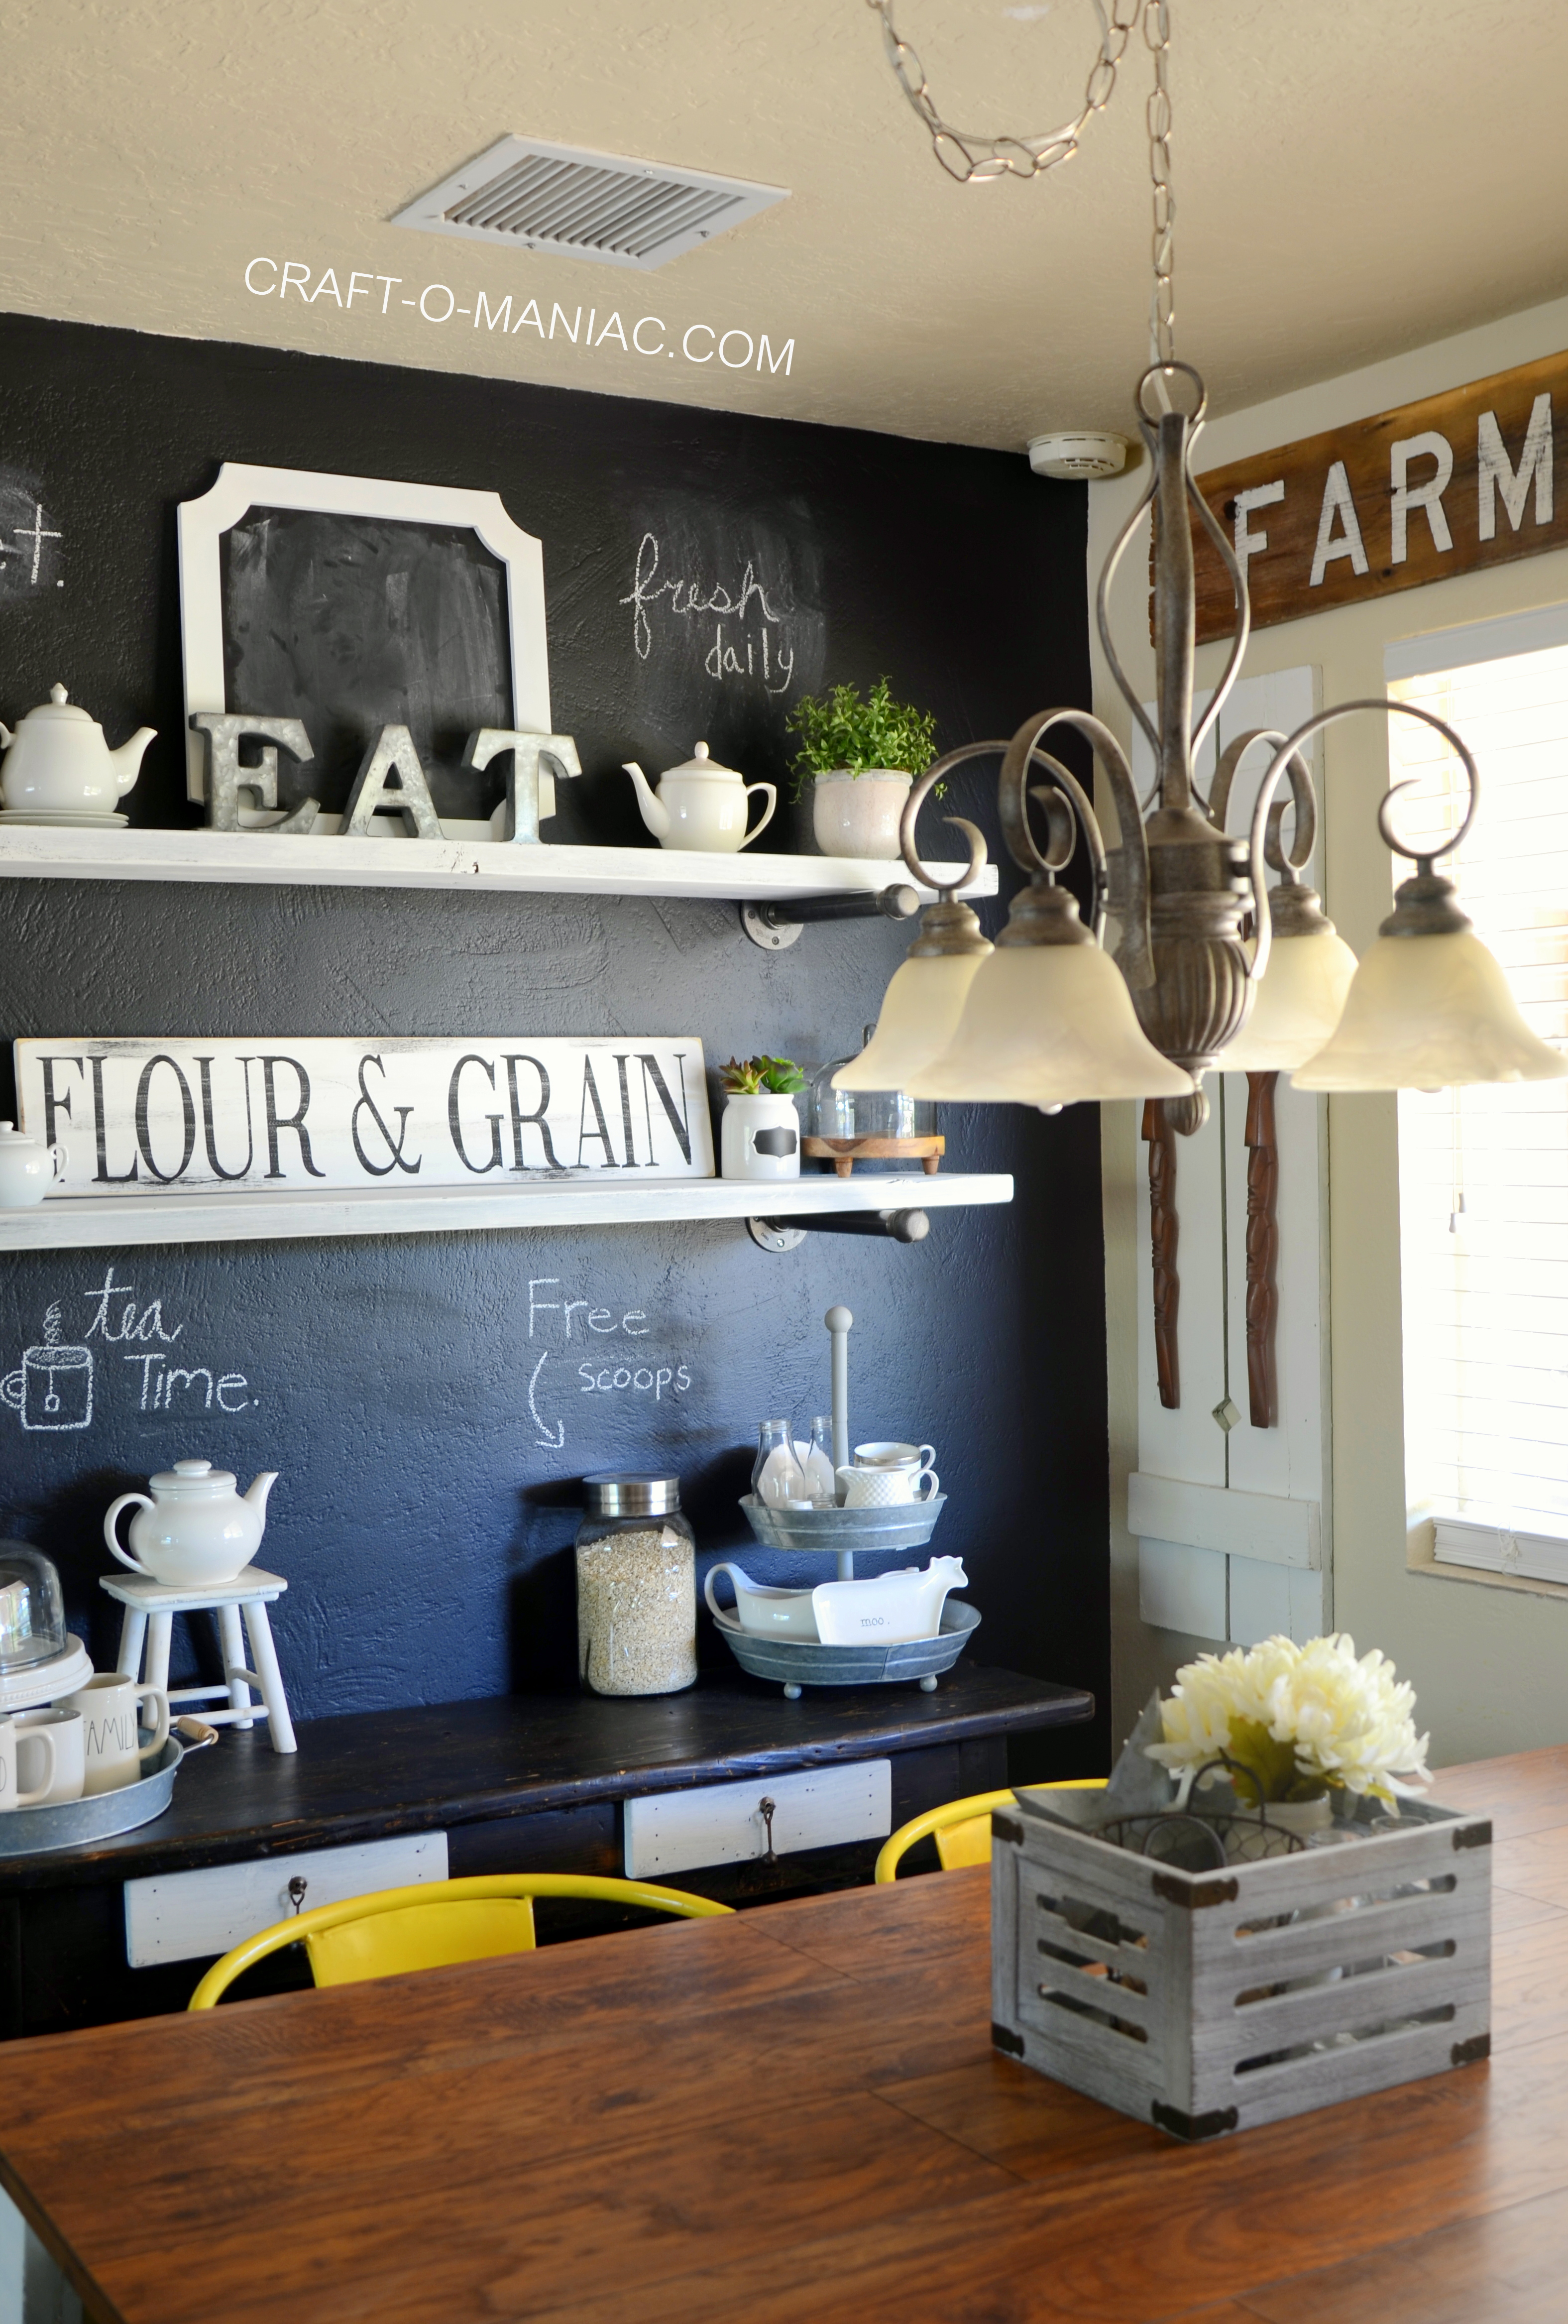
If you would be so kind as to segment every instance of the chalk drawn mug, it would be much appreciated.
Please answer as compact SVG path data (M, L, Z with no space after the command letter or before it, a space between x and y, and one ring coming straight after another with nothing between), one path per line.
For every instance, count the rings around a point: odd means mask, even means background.
M14 1716L0 1720L0 1813L44 1804L55 1773L56 1749L53 1737L47 1730L32 1739L42 1741L46 1764L42 1783L27 1790L21 1788L19 1775L19 1753L23 1738Z
M24 1781L36 1773L38 1760L44 1760L43 1794L36 1803L51 1807L78 1799L83 1795L86 1768L86 1723L79 1711L60 1705L15 1713L20 1778Z
M42 1203L55 1183L66 1174L67 1159L64 1146L46 1143L20 1132L11 1121L0 1121L0 1208L31 1207Z
M99 1674L63 1701L63 1708L80 1711L84 1723L84 1796L95 1796L132 1784L140 1779L144 1765L161 1752L171 1731L167 1692L121 1674ZM143 1745L139 1738L139 1713L143 1706L151 1704L153 1723L151 1740Z
M0 1379L0 1400L20 1415L23 1429L32 1432L77 1430L90 1425L93 1409L93 1354L88 1347L48 1342L25 1349L21 1368Z

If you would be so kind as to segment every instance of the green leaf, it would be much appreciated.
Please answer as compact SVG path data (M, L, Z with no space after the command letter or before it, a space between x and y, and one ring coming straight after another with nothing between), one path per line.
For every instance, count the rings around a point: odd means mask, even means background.
M787 729L801 738L796 761L795 794L798 798L812 775L841 770L855 774L884 769L923 774L935 754L936 718L892 697L889 678L884 674L862 698L857 687L842 683L820 696L801 696L787 717Z

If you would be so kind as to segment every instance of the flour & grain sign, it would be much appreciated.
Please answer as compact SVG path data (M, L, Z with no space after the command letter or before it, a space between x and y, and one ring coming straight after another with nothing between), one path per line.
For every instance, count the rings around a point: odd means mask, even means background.
M696 1037L544 1038L467 1036L457 1040L374 1038L17 1039L14 1049L23 1130L64 1150L58 1193L97 1196L376 1186L496 1186L627 1173L653 1178L712 1176L714 1166L702 1044Z
M1197 485L1223 524L1247 572L1254 629L1568 544L1568 354L1550 357L1203 474ZM1195 523L1198 641L1228 636L1234 618L1231 584L1213 548Z

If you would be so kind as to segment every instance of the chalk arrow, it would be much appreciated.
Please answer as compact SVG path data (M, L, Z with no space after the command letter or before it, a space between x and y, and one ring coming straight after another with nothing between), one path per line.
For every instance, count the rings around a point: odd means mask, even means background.
M549 1425L539 1413L535 1397L535 1390L548 1359L548 1351L540 1355L531 1376L529 1390L530 1411L539 1433L537 1443L549 1449L558 1450L564 1447L564 1421L555 1424L555 1434L550 1434Z

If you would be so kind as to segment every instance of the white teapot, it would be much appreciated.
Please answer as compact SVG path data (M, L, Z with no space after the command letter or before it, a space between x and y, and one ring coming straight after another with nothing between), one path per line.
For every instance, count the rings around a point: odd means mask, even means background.
M57 1178L64 1175L66 1157L62 1145L47 1145L17 1130L10 1121L0 1121L0 1209L31 1206L42 1202Z
M150 1479L152 1499L134 1491L118 1497L103 1520L106 1543L121 1563L169 1586L189 1591L234 1581L252 1561L264 1533L266 1502L279 1472L260 1472L243 1497L237 1493L235 1477L204 1460L176 1462L172 1470ZM119 1514L127 1506L141 1510L130 1526L131 1554L122 1547L115 1531Z
M6 750L2 778L5 809L13 814L110 814L136 781L144 751L157 731L143 725L116 750L110 751L100 725L81 708L69 703L66 687L57 683L51 688L51 701L28 712L14 733L0 722L0 744Z
M698 742L691 760L666 771L658 780L657 795L637 762L623 762L636 786L639 807L645 825L664 847L674 850L736 853L761 834L773 816L777 802L776 787L764 781L748 785L738 771L711 760L706 742ZM746 830L750 797L757 791L766 795L766 809L753 830Z

